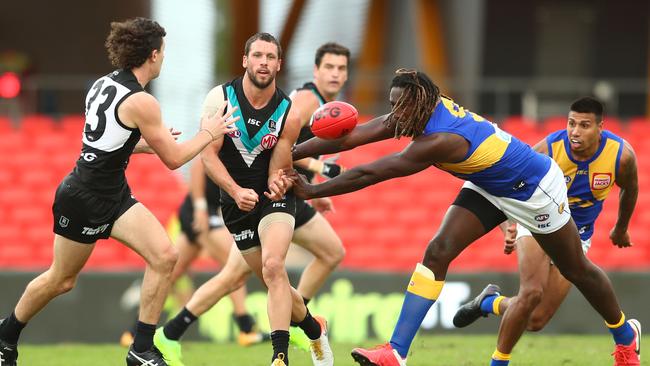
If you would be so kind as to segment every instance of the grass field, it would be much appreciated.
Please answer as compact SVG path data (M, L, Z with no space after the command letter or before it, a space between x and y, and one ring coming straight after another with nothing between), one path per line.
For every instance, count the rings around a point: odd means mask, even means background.
M614 364L610 354L614 348L609 336L571 336L533 335L527 334L516 349L511 362L512 366L551 365L581 365L590 366ZM429 336L416 338L409 359L409 366L424 366L447 365L452 366L489 365L489 359L495 346L495 335L479 336ZM109 366L124 365L126 350L116 345L97 345L64 344L60 345L25 345L20 348L19 366L75 366L80 365ZM270 344L265 344L243 349L235 344L187 343L184 347L184 358L186 366L257 365L270 365ZM333 345L336 366L356 365L348 354L355 345L336 343ZM290 349L291 365L312 365L309 354L299 350ZM374 342L368 342L362 346L373 346Z

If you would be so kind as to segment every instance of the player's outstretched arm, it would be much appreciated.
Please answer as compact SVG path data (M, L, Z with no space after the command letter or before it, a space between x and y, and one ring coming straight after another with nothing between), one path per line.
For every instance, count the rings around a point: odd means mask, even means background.
M201 128L195 137L181 144L177 144L174 138L162 123L160 107L157 100L149 94L144 92L134 94L126 99L119 108L118 112L121 120L129 122L136 125L149 146L153 149L167 167L171 169L176 169L190 160L211 142L231 130L229 127L234 121L225 122L229 115L215 115L209 118L205 117L201 122Z
M620 187L619 200L618 218L614 227L610 232L610 238L613 244L621 248L632 246L628 231L628 227L638 196L638 186L637 167L635 154L631 146L626 141L620 160L619 170L615 182Z
M328 154L349 150L362 145L387 139L394 136L394 130L386 125L386 120L389 115L387 114L376 118L366 123L357 126L348 134L340 138L332 140L326 140L316 137L298 145L294 148L293 155L293 160L299 160L310 156Z
M294 190L298 196L306 199L338 195L359 190L365 187L393 178L411 175L430 167L440 156L435 142L436 136L427 136L411 143L401 152L384 157L371 163L355 167L334 178L317 185L310 185L294 171L290 176L294 184Z

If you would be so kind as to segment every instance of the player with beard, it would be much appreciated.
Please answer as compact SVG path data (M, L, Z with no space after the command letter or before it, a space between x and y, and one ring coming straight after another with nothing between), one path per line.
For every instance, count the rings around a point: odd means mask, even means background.
M289 324L294 321L311 340L312 359L315 365L333 365L333 357L328 343L325 319L312 317L298 292L290 286L285 266L285 258L294 230L296 201L284 172L292 168L291 149L297 138L300 128L299 111L291 108L291 100L275 85L275 77L281 66L281 49L278 41L269 33L256 33L246 42L242 65L246 70L245 75L211 90L206 97L203 108L203 116L212 116L225 104L228 111L238 108L234 115L240 117L237 124L238 130L213 143L202 154L206 172L221 188L221 209L226 226L233 236L238 250L232 250L223 272L230 271L229 266L241 266L243 260L268 288L268 312L273 348L272 366L288 365ZM162 330L156 333L155 341L172 366L182 365L179 340L189 325L215 303L205 301L205 293L212 293L216 287L229 291L242 283L223 284L223 276L217 275L200 287L177 316L168 322Z

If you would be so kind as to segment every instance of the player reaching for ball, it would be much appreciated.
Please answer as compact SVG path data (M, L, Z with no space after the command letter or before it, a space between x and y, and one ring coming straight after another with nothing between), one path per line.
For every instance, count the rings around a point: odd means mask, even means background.
M613 336L616 346L615 353L623 352L624 356L616 358L616 365L639 365L639 355L634 352L640 342L640 332L636 331L632 320L626 321L610 282L604 272L584 257L579 232L570 214L564 175L558 165L547 155L540 154L478 115L465 109L440 93L439 89L424 73L401 69L392 80L390 92L391 112L356 128L342 138L328 141L315 138L297 146L294 152L294 160L317 154L334 153L392 137L411 136L412 142L402 151L347 171L337 177L314 186L294 171L291 175L296 195L305 199L349 193L391 178L412 175L433 165L466 181L457 198L447 212L438 231L426 249L422 263L417 264L408 286L400 315L389 343L374 349L353 349L352 356L360 365L403 366L413 339L425 316L442 291L449 265L466 247L509 218L528 229L565 278L573 283L602 317ZM492 357L501 365L507 365L510 354L496 354Z

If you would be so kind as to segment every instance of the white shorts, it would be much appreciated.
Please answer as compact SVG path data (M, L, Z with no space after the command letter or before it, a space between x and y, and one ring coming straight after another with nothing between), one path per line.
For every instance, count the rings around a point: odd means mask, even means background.
M531 232L520 224L517 224L517 231L516 240L518 240L523 237L532 237L532 236ZM590 239L584 240L581 239L582 248L584 254L588 254L587 253L591 245L591 237Z
M567 195L567 190L563 172L554 160L552 161L549 170L541 180L538 186L527 201L522 201L511 198L494 196L469 181L465 182L462 188L469 188L479 193L499 209L511 220L520 224L531 232L538 234L550 234L562 228L571 218Z

